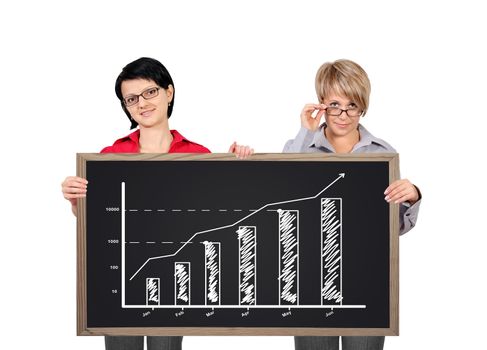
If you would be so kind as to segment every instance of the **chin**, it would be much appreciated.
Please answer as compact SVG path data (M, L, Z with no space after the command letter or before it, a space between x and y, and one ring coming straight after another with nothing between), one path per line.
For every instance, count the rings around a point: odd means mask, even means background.
M154 126L158 124L157 121L153 120L142 119L142 120L136 122L140 123L138 124L146 128L148 128Z
M353 131L353 129L351 128L341 129L343 128L334 128L333 131L335 135L342 136L348 135L349 133Z

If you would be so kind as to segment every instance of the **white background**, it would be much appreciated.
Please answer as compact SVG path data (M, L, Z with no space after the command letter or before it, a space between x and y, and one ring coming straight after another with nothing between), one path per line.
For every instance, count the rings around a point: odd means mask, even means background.
M2 327L1 347L24 349L103 349L102 337L76 337L75 220L61 194L60 184L65 176L75 174L75 152L96 152L129 132L129 124L114 93L114 80L125 64L142 56L155 57L165 64L175 80L176 96L171 126L214 152L225 152L233 140L253 146L257 152L280 152L286 140L294 137L300 127L299 114L304 103L315 102L314 74L321 63L343 57L359 62L368 73L372 83L371 108L362 123L375 135L388 141L400 152L402 174L420 187L424 196L417 227L401 239L400 337L387 337L386 349L484 349L486 305L485 201L483 140L487 127L485 17L479 1L406 1L402 2L348 1L277 1L182 1L78 2L14 1L1 5L0 32L1 168L0 314ZM292 337L185 337L184 349L263 349L270 348L293 349Z

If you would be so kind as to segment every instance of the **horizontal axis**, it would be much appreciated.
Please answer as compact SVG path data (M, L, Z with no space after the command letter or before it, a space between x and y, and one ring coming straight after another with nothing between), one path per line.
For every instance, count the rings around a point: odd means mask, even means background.
M132 308L169 309L188 309L192 308L197 309L263 309L365 309L367 305L123 305L122 308Z

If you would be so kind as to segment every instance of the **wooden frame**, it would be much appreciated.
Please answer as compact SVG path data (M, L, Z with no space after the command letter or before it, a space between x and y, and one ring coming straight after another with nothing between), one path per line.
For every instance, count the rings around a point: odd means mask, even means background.
M358 335L372 336L377 335L399 335L399 219L399 206L391 203L389 211L390 233L390 282L389 291L390 301L389 328L327 328L247 327L104 327L89 328L87 310L87 277L86 218L86 199L80 199L78 203L77 218L77 329L78 335L188 335L297 335L301 336ZM251 161L299 161L370 162L387 162L389 166L389 183L399 178L399 156L395 154L348 154L344 155L312 154L256 154L251 157ZM159 161L168 160L225 161L236 160L233 155L223 154L93 154L79 153L77 157L77 176L87 177L86 169L87 161Z

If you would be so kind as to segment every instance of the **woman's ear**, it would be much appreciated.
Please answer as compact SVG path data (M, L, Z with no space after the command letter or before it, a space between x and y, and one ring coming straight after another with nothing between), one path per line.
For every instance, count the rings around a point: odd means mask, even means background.
M169 104L171 103L173 98L174 90L173 86L170 84L167 89L165 89L167 96L167 97Z

